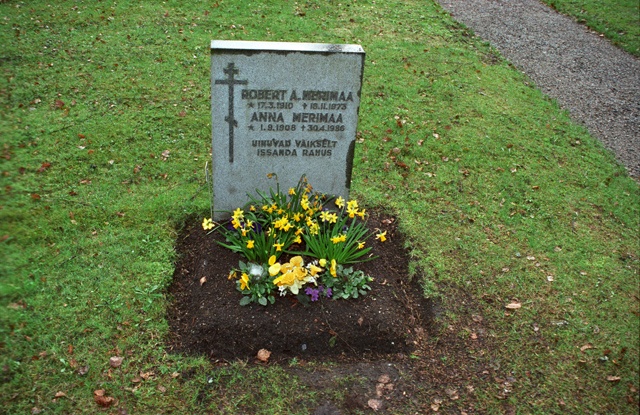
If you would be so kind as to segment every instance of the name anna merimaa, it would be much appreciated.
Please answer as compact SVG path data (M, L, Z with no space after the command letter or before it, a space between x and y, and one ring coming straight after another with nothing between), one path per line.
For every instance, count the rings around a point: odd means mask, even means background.
M343 118L341 113L336 114L332 113L294 113L292 115L292 122L315 123L343 123ZM284 123L283 112L253 112L250 122L263 122Z

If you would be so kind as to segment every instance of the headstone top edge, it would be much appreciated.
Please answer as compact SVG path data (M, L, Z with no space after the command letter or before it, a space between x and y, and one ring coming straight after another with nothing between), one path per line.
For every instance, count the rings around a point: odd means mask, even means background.
M364 54L364 50L361 45L353 44L337 44L315 43L289 42L255 41L220 40L211 40L211 52L228 50L258 52L262 51L285 52L311 52L334 53L356 53Z

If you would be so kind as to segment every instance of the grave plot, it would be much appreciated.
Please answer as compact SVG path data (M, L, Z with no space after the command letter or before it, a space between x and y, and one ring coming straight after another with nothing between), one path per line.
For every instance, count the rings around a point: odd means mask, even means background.
M425 340L431 324L431 303L423 297L417 276L411 281L408 276L408 256L394 218L372 213L368 226L387 230L388 241L375 243L373 254L380 256L376 260L359 264L359 268L374 278L371 292L357 299L337 300L323 298L305 305L292 296L278 298L275 304L264 307L256 304L242 307L239 303L242 296L233 281L227 279L230 266L237 264L240 257L215 243L211 235L206 235L197 220L183 231L177 248L179 256L170 292L174 299L174 304L169 314L169 323L171 332L169 349L176 352L204 355L214 360L254 359L261 348L271 352L271 361L285 361L294 357L306 360L323 359L372 359L388 356L408 355Z

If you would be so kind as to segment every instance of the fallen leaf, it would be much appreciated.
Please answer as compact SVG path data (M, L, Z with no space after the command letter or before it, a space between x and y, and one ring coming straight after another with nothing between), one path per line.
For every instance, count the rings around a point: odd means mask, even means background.
M38 167L37 173L41 173L45 171L51 167L51 163L47 162L43 162L39 169Z
M89 370L89 367L87 366L83 366L78 369L77 372L79 375L83 376L87 374Z
M163 385L158 385L157 388L158 391L162 393L165 393L167 391L166 387L162 386Z
M37 200L41 199L41 196L40 195L36 193L32 193L31 196L32 200Z
M123 361L123 357L114 356L109 359L109 363L111 367L116 368L121 366Z
M621 377L617 376L608 375L606 379L610 382L617 382L621 380Z
M148 371L150 372L140 372L140 377L145 380L148 380L154 376L156 374L152 371Z
M585 352L584 351L589 349L593 349L593 345L588 343L589 344L586 344L581 347L580 348L581 352Z
M257 359L265 363L269 360L271 353L271 352L266 349L260 349L257 354Z
M505 308L513 310L521 308L521 304L516 302L513 302L506 305Z
M390 383L391 380L389 375L387 374L383 374L379 376L377 380L380 383L385 384Z
M375 411L382 409L383 403L381 400L375 399L369 399L367 403L368 406Z
M102 390L95 390L94 393L94 400L98 405L107 408L105 407L110 407L114 402L114 398L109 396L105 396L105 390L101 389Z
M58 99L57 101L56 99L54 105L56 109L60 109L64 108L65 105L63 101Z
M206 276L202 276L204 277L201 277L199 281L201 286L206 282Z
M170 150L164 150L161 154L163 162L164 160L165 162L168 158L170 154Z
M65 394L67 393L61 392L63 391L59 391L55 394L55 398L59 398L68 396Z
M451 400L455 400L459 399L459 396L457 390L452 388L445 388L445 392L449 397Z

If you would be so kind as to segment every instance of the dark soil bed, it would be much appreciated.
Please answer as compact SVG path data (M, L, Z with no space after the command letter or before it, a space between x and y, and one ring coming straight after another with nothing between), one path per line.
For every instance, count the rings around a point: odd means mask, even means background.
M372 290L366 296L350 300L322 299L305 306L292 296L277 297L275 304L264 307L256 304L241 307L238 302L243 296L235 289L235 283L227 279L230 269L238 264L241 257L215 243L214 238L221 238L217 233L207 235L196 220L180 234L177 246L179 258L170 292L175 300L169 315L171 335L170 350L184 353L206 355L212 360L226 360L254 358L259 349L266 349L272 352L271 361L287 360L294 357L310 360L317 358L351 359L374 358L390 355L407 355L413 351L419 338L429 326L431 318L430 302L424 299L417 277L412 281L408 276L408 254L394 218L372 213L368 223L369 228L387 231L387 242L369 240L377 259L356 266L375 279L371 284ZM207 282L200 282L204 276Z

